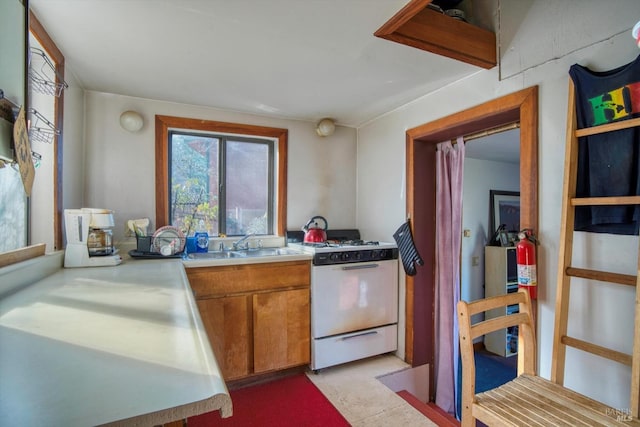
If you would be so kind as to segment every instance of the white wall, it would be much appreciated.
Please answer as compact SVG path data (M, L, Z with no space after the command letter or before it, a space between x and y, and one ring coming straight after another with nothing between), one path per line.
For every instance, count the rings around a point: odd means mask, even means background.
M76 208L85 206L84 191L85 187L84 134L84 120L85 116L84 91L74 74L67 68L65 72L65 80L69 86L64 92L64 113L63 136L63 187L62 198L63 208Z
M126 219L149 217L155 225L155 160L154 125L155 115L167 115L284 128L288 129L288 199L287 228L300 229L313 215L322 215L327 219L331 228L351 228L355 227L356 173L354 166L356 162L356 129L337 126L334 134L329 137L319 137L315 131L315 123L257 116L209 108L144 99L97 92L87 91L85 97L86 130L85 134L86 164L86 177L84 193L85 206L114 209L116 225L113 235L116 243L124 237ZM119 117L122 112L130 109L140 112L146 120L143 129L137 133L130 133L119 127Z
M466 158L464 166L463 195L463 213L462 222L463 230L468 229L471 233L470 237L463 237L461 251L461 299L468 301L484 298L484 248L494 230L490 222L490 209L489 196L490 190L511 191L519 191L519 165L517 164ZM477 265L473 265L473 258L477 258Z
M553 333L553 318L555 297L566 122L568 71L572 64L579 63L597 70L608 70L633 61L639 52L629 32L640 17L640 6L636 0L607 2L587 1L522 0L515 2L501 2L501 32L498 37L501 48L500 61L510 67L480 71L466 80L444 87L367 124L358 130L358 205L357 226L365 233L380 239L390 238L397 227L406 218L405 177L405 134L408 129L530 86L539 85L539 225L538 236L541 243L538 254L539 293L538 334L539 373L549 378ZM579 337L597 336L600 342L629 351L631 347L633 289L597 290L586 287L571 293L576 297L571 309L570 332ZM628 408L628 383L630 369L568 351L566 385L618 408ZM635 272L637 257L637 238L577 233L575 257L578 263L597 261L622 273ZM404 274L400 291L404 294ZM385 171L383 180L380 171Z

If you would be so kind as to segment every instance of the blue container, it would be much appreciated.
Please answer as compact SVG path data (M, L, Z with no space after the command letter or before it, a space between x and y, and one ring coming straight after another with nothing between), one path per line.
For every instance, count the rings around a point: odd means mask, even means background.
M196 241L196 252L203 253L208 252L209 238L208 233L203 220L200 220L199 224L194 236Z
M192 237L187 237L186 242L186 252L189 253L195 253L197 250L196 237L194 236L190 236Z

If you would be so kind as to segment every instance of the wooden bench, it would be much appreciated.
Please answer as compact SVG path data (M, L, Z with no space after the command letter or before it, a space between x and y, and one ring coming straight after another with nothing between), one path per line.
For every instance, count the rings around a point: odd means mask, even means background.
M490 426L625 426L640 426L637 415L608 406L535 375L535 363L536 345L530 299L527 291L521 290L515 293L470 302L460 301L457 307L459 322L462 365L462 427L475 427L478 420ZM475 394L475 382L474 339L494 331L517 325L519 330L518 365L518 376L513 380L497 388L479 394ZM519 303L519 312L490 319L471 325L471 316L493 309L505 307Z

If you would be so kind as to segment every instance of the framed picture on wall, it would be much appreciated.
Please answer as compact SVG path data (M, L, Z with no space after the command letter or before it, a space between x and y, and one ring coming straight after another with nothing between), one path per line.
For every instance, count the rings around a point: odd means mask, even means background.
M516 236L520 229L520 192L494 190L490 190L490 209L491 223L493 230L497 230L502 223L506 225L505 230L510 234L515 232Z

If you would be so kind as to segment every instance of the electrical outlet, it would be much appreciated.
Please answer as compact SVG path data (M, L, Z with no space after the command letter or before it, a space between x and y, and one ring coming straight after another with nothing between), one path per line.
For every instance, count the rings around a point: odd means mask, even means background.
M478 266L479 264L479 256L472 256L472 266Z
M463 237L471 237L471 230L469 229L464 229L463 232Z

